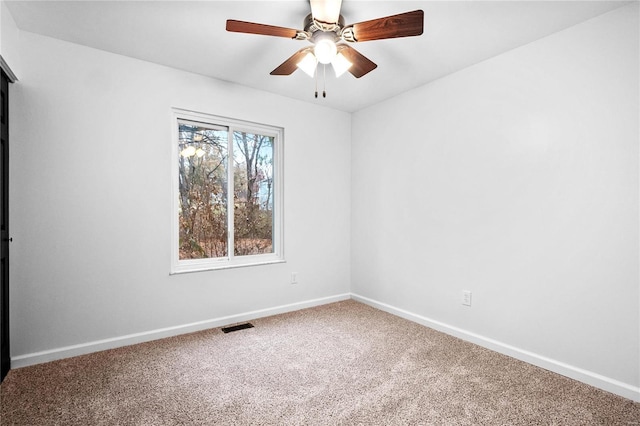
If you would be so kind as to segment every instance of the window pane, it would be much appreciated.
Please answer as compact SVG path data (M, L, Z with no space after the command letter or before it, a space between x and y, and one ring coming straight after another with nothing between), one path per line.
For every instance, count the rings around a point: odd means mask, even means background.
M195 124L180 122L179 127L179 162L179 259L196 259L223 257L228 255L227 240L227 144L228 132L224 130L215 130Z
M234 255L251 255L269 253L273 253L273 167L274 137L236 131L233 134L234 144L233 148L234 164Z

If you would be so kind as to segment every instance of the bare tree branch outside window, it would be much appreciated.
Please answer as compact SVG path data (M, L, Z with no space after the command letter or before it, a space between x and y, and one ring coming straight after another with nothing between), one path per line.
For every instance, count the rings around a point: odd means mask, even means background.
M229 255L229 232L233 232L233 254L237 256L273 253L273 173L274 137L236 131L232 132L233 146L229 146L229 132L225 130L216 130L192 124L179 123L179 148L178 174L179 198L179 260L225 257ZM233 230L229 230L228 196L233 196ZM229 188L228 167L233 167L233 188ZM233 153L232 164L229 158L230 149Z

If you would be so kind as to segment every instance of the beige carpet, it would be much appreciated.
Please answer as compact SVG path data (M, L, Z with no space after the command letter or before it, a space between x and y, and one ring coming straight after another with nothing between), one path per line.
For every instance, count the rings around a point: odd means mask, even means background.
M1 425L290 425L608 425L640 425L640 404L625 399L435 331L353 301L346 301L252 321L255 328L224 334L217 329L92 354L11 371L0 388Z

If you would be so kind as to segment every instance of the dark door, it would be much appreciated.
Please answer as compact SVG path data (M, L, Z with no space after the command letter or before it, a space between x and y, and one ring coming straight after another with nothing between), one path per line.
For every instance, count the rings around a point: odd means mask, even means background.
M0 382L4 379L10 368L9 314L9 242L10 242L8 221L9 191L8 181L9 171L9 129L8 90L9 80L5 73L1 71L0 100L0 213Z

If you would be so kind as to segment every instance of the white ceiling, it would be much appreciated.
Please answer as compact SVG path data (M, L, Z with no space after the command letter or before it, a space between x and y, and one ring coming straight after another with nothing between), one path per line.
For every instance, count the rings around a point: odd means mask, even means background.
M309 42L283 38L225 32L225 19L235 19L301 29L304 17L310 12L308 0L268 1L90 1L9 1L7 5L17 25L20 29L224 80L345 111L355 111L499 54L541 38L626 4L628 1L382 1L343 0L342 14L348 24L418 9L425 11L425 30L423 36L359 43L352 46L377 64L378 68L357 80L348 73L336 80L331 69L327 69L326 89L328 98L314 99L315 81L299 70L290 76L271 76L269 72Z

